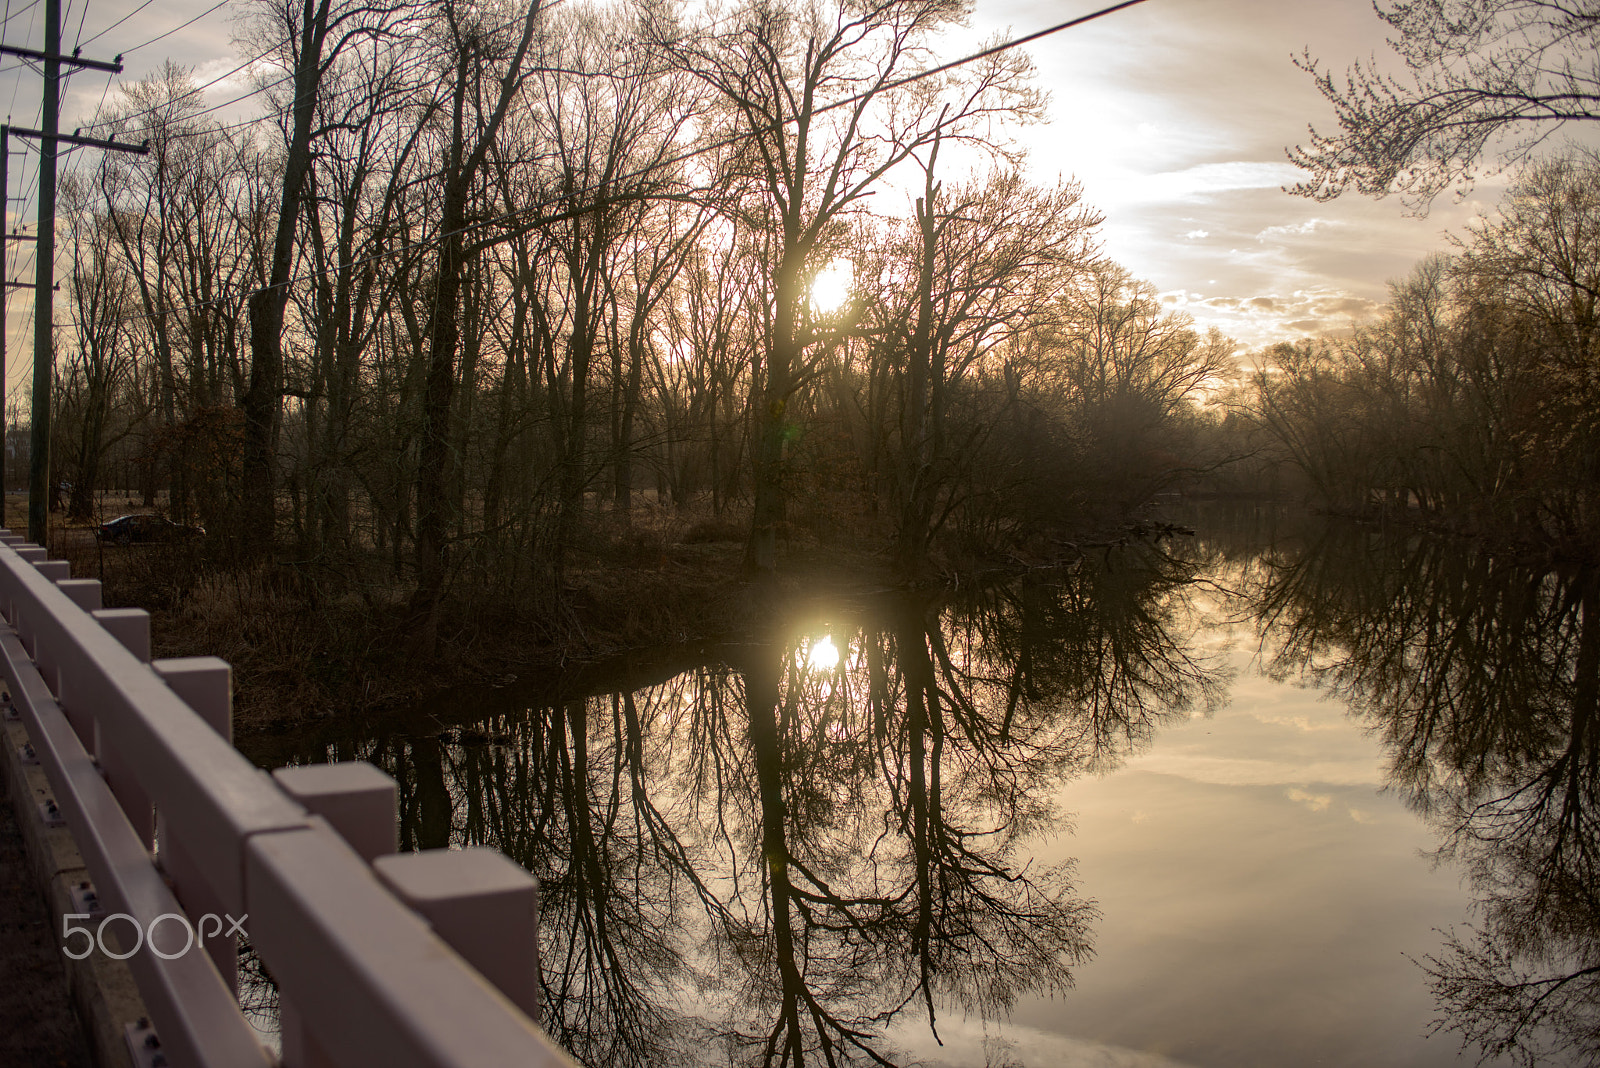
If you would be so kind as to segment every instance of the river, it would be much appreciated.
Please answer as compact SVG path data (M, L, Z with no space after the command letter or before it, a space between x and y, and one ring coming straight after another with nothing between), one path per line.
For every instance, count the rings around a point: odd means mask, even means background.
M459 692L379 723L337 724L295 741L256 739L246 748L262 764L371 759L400 783L402 849L484 844L498 848L540 876L546 1030L584 1062L596 1065L884 1062L961 1068L1473 1065L1461 1037L1518 1038L1547 1065L1595 1063L1594 966L1599 963L1600 591L1593 573L1407 533L1315 519L1278 506L1207 506L1176 514L1197 536L1093 550L1077 565L939 599L892 590L777 612L763 632L611 664L568 693L521 683ZM270 1020L271 988L258 980L248 994Z

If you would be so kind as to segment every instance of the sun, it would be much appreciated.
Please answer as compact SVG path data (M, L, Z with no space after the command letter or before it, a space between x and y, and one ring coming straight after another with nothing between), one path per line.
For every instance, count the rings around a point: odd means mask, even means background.
M839 664L840 652L833 642L831 635L826 635L810 646L807 656L807 666L810 671L818 673L830 672Z
M848 260L834 259L817 272L810 286L809 297L811 308L817 314L830 315L839 311L847 305L853 294L853 267Z

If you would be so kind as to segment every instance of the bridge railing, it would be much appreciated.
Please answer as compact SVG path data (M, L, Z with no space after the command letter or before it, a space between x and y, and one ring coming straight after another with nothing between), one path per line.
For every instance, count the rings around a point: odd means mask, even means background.
M230 669L215 657L150 661L148 615L136 610L101 611L99 582L69 579L65 564L0 529L0 669L92 878L99 905L84 902L79 933L107 929L132 970L167 1062L175 1066L271 1066L274 1060L238 1009L234 929L243 929L279 988L285 1068L373 1065L448 1068L512 1064L548 1068L572 1064L537 1026L536 885L523 869L484 849L393 855L393 781L368 765L262 772L231 746Z

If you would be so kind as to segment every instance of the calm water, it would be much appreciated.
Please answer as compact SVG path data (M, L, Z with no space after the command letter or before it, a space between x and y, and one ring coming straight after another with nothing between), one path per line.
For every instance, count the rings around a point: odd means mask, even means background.
M1600 770L1600 597L1593 577L1481 554L1466 546L1291 519L1267 509L1188 515L1200 537L1097 553L1072 572L937 603L897 592L793 610L741 642L663 654L568 694L514 687L459 695L382 725L254 755L265 764L368 758L400 782L403 849L492 844L541 876L546 1029L592 1065L842 1062L980 1066L1471 1065L1436 1021L1500 1035L1538 993L1541 1042L1597 1022L1593 977L1508 991L1483 981L1503 965L1539 983L1600 963L1596 807ZM1591 1063L1594 1055L1564 1053L1540 1064Z

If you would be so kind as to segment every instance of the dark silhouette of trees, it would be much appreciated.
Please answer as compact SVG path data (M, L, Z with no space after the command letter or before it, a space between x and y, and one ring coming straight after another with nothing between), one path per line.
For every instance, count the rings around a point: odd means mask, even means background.
M418 649L431 656L436 641L438 604L446 579L450 474L453 468L451 421L460 353L464 274L471 251L466 233L470 199L500 129L529 72L524 66L539 22L540 4L530 5L510 43L509 55L495 56L504 43L497 41L478 13L447 3L444 12L446 56L452 76L448 107L448 129L443 146L442 187L436 242L437 255L431 307L427 321L427 353L423 378L416 490L415 556L417 581L409 608L418 623ZM504 66L496 85L484 85L498 58Z
M504 701L450 721L443 732L306 751L301 758L373 759L399 781L402 845L491 844L540 876L545 1027L585 1064L645 1065L713 1048L736 1064L902 1063L887 1028L898 1022L934 1028L954 1008L994 1019L1026 994L1064 991L1090 954L1095 908L1073 891L1071 866L1041 867L1027 857L1028 835L1060 818L1051 799L1067 779L1112 765L1147 742L1161 723L1216 700L1221 681L1213 665L1184 653L1194 622L1184 607L1195 567L1161 553L1130 548L1112 567L1090 562L1063 580L988 590L956 605L901 590L830 629L838 662L814 655L824 638L773 616L758 639L591 694Z
M723 213L758 226L764 238L760 262L767 299L760 306L764 318L752 439L753 528L744 566L749 573L771 573L776 565L777 528L784 520L784 451L795 393L815 374L825 341L838 327L815 313L807 293L812 280L840 249L841 226L888 172L942 137L971 137L981 121L1003 111L1025 114L1039 104L1014 56L996 56L956 90L954 103L939 98L931 84L898 84L924 64L927 39L962 14L949 0L873 0L866 4L827 4L792 8L760 0L737 11L731 27L692 44L686 39L664 42L671 56L712 90L727 118L716 136L734 132L720 161L719 184L728 190Z
M863 5L747 4L705 25L680 24L660 5L521 7L503 22L460 5L294 3L248 24L293 84L266 94L268 122L221 124L180 68L127 88L105 120L117 137L151 140L150 156L100 158L80 233L85 292L121 293L122 311L83 304L73 327L99 339L113 320L125 371L102 391L117 428L74 439L85 519L98 489L124 488L209 532L195 553L306 597L412 622L418 651L436 649L439 630L486 606L522 617L560 618L601 561L699 525L713 541L748 522L745 568L768 574L791 539L894 549L901 568L927 577L953 553L985 554L1117 517L1189 470L1189 425L1227 345L1199 337L1096 255L1096 215L1073 182L1031 183L1007 140L1009 126L1042 113L1026 61L1010 51L928 77L934 36L958 25L962 6L941 0L879 0ZM855 280L838 308L823 308L810 291L818 272L845 265ZM81 391L70 401L87 415L102 402ZM953 170L958 152L985 172Z
M335 7L332 0L283 0L264 14L262 33L273 36L285 29L283 66L292 72L292 95L287 108L286 145L271 253L258 287L248 301L251 357L248 383L238 398L244 426L241 509L237 529L240 548L248 559L261 559L274 545L277 518L275 459L284 388L283 334L285 310L291 297L289 287L313 157L314 124L324 74L348 45L383 34L383 22L401 8L399 4L383 6L356 3Z
M1390 783L1441 835L1440 857L1460 863L1478 896L1472 928L1449 932L1441 950L1420 960L1441 1011L1435 1027L1457 1033L1485 1059L1506 1056L1527 1066L1568 1056L1583 1064L1600 1054L1600 806L1600 584L1592 566L1553 568L1430 538L1373 539L1359 528L1335 527L1303 551L1279 554L1249 590L1255 614L1278 646L1271 667L1275 674L1314 678L1341 699L1381 737L1390 755Z
M1378 323L1347 337L1270 350L1254 384L1253 416L1324 502L1344 512L1412 509L1430 521L1501 538L1538 542L1579 554L1600 534L1596 511L1597 396L1593 372L1600 354L1595 315L1600 293L1600 161L1579 152L1538 163L1512 187L1501 210L1460 240L1456 256L1424 261L1410 278L1393 286L1391 303Z

